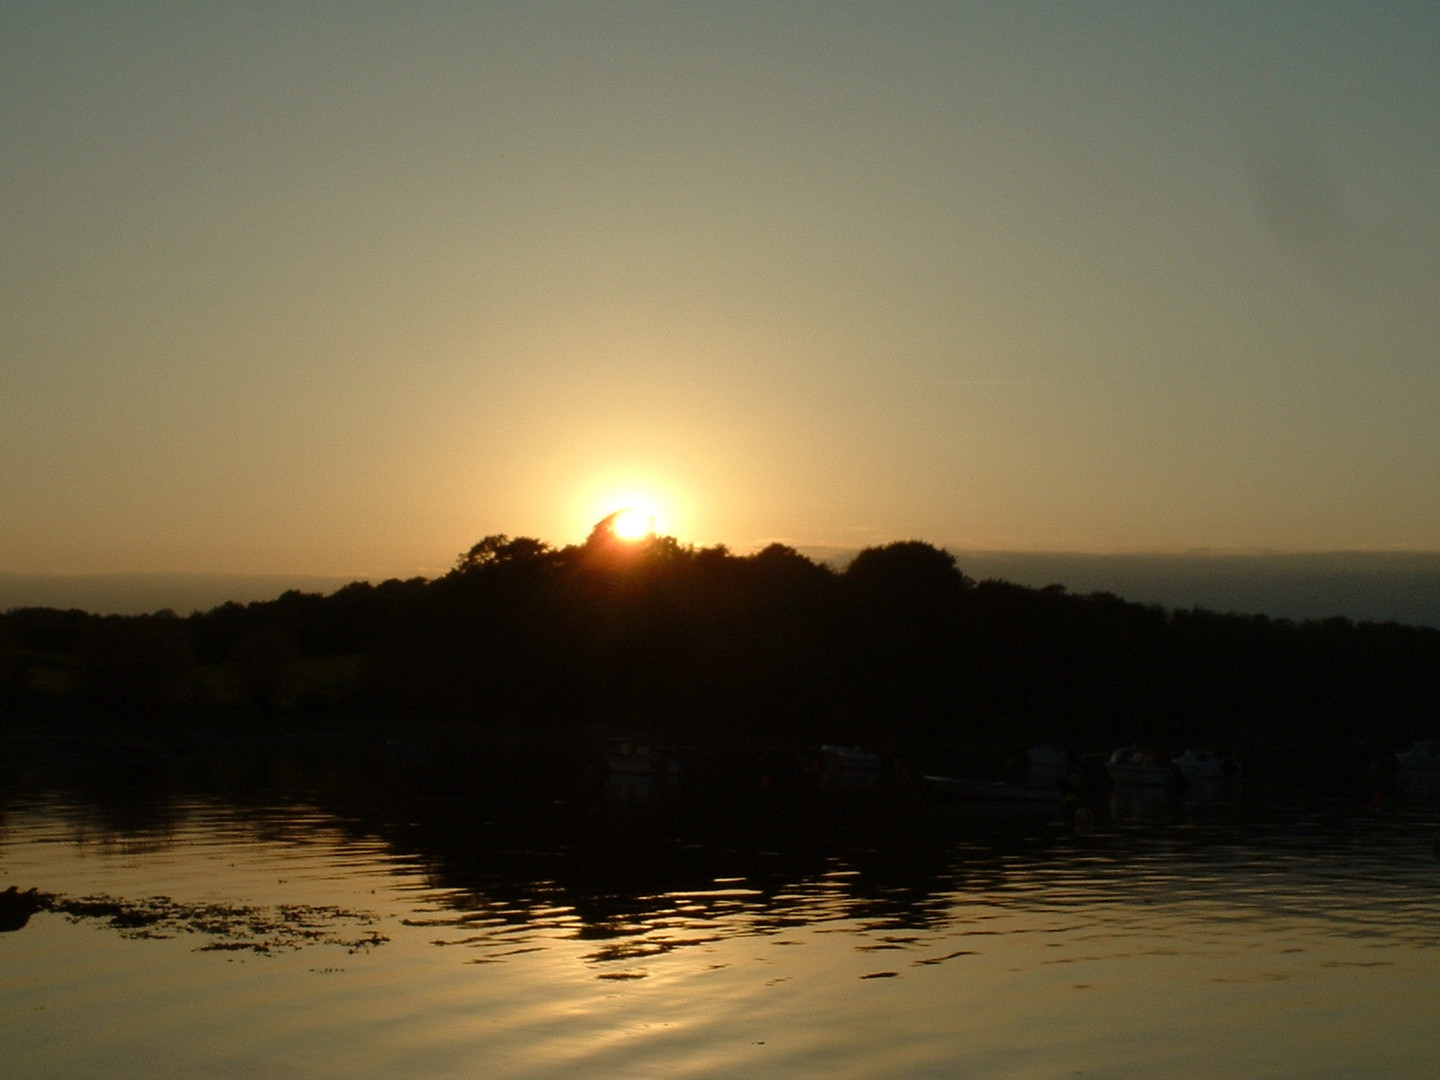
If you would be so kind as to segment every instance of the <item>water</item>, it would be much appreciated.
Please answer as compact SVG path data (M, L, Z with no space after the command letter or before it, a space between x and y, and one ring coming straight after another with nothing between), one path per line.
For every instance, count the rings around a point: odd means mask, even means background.
M1227 803L1118 805L1082 837L1064 820L992 818L877 792L743 790L730 801L630 789L553 774L549 785L507 769L471 774L462 791L436 789L434 772L382 761L320 772L267 755L264 784L243 766L228 779L166 762L126 766L134 784L30 770L10 782L0 826L0 887L37 888L49 898L22 928L0 935L0 1039L7 1075L34 1077L1016 1077L1434 1077L1440 1028L1440 867L1430 849L1440 816L1395 804L1310 811Z

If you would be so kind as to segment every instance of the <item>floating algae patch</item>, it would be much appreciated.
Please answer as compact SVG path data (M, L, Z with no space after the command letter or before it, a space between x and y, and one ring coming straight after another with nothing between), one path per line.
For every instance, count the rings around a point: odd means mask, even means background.
M74 922L97 921L128 938L175 938L189 933L210 939L197 946L197 951L248 951L263 955L315 945L340 946L353 953L379 946L390 939L370 928L379 920L374 914L325 905L290 904L269 906L209 902L184 903L162 895L128 900L105 895L70 897L36 893L36 910L58 912Z

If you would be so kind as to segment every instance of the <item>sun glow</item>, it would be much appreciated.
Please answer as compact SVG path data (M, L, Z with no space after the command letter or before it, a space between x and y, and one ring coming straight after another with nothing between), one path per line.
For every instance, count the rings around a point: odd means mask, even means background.
M616 538L627 541L638 541L655 533L655 515L640 508L628 507L617 511L611 523L611 528Z
M686 495L665 477L644 474L602 476L573 491L571 517L580 536L587 537L598 522L604 521L607 532L620 542L633 543L655 536L669 536L688 523Z

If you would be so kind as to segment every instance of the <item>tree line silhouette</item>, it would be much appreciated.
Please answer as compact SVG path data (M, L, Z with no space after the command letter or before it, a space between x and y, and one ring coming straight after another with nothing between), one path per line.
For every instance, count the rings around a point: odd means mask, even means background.
M739 735L777 734L862 740L893 738L1054 739L1095 748L1121 742L1366 740L1386 745L1430 734L1440 693L1440 630L1333 618L1306 622L1137 604L1107 593L1085 595L967 578L948 552L921 541L904 541L864 549L841 571L777 543L748 556L655 536L627 543L604 520L584 543L558 548L528 537L486 536L439 578L352 583L329 595L292 591L268 602L232 603L189 615L103 616L44 608L16 609L0 617L0 698L13 707L87 709L93 714L179 719L228 710L271 717L385 724L499 722L555 727L595 723ZM306 672L329 663L332 683L303 687Z

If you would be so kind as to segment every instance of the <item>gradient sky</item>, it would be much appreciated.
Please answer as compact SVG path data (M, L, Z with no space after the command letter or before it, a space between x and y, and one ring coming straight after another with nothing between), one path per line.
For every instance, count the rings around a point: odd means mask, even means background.
M1440 549L1440 4L1428 3L636 4L0 2L0 571L170 570L400 576L439 573L479 537L496 531L570 543L629 494L656 501L665 531L693 543L857 546L911 536L963 548L1090 551Z

